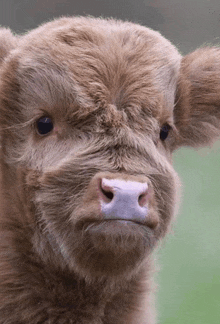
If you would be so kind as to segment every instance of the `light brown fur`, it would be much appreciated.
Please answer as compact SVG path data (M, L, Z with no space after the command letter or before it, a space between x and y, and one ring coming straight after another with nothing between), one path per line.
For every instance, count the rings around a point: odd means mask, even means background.
M171 153L182 145L207 145L220 135L220 50L216 48L203 48L182 58L174 46L157 32L135 24L118 21L79 17L75 18L64 18L45 24L21 37L14 36L6 29L0 29L0 119L1 145L0 284L0 324L156 324L156 319L154 307L153 262L152 252L169 230L175 212L177 201L178 176L172 168ZM134 222L106 221L100 211L98 184L102 177L127 181L147 182L150 188L149 213L143 225ZM40 135L36 129L37 121L43 116L52 117L54 128L48 135ZM167 124L172 127L166 140L160 140L161 128Z

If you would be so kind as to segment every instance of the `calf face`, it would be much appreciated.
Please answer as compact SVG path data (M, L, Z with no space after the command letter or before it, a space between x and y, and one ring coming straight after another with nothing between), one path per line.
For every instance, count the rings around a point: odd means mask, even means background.
M1 171L2 175L1 214L2 247L0 296L5 296L0 309L4 323L39 323L59 323L58 318L70 323L138 323L154 323L154 317L146 304L146 316L138 317L136 305L138 293L142 295L141 283L149 268L151 252L168 231L177 204L178 178L172 166L171 157L172 151L182 145L206 145L219 135L220 111L219 107L220 69L219 63L220 51L216 48L201 49L183 58L172 45L158 33L131 23L82 17L78 18L63 18L44 25L22 37L15 37L7 30L1 30L0 122L1 126ZM53 299L45 282L50 282L50 274L60 280L61 294L66 295L64 280L71 277L76 282L85 282L93 292L98 281L102 283L99 293L102 297L102 312L95 314L93 298L81 290L76 292L76 285L69 278L69 293L66 304L59 313L58 290L54 289ZM125 300L122 309L118 309L116 295ZM138 287L131 295L129 283L135 282ZM85 300L87 305L93 304L93 311L84 308ZM77 295L81 306L76 307L78 300L71 294ZM56 309L58 315L51 314L50 309ZM38 270L45 280L37 278ZM10 313L11 308L16 308L17 314ZM36 285L41 287L40 293L36 293ZM29 278L30 282L24 279L24 274ZM30 303L34 296L36 302ZM86 320L88 313L92 318ZM150 289L147 283L147 294Z

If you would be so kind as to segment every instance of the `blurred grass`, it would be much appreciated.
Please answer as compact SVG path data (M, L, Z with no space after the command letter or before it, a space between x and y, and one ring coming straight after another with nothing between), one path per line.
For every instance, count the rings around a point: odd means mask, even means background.
M159 252L159 261L160 271L158 275L159 279L158 298L157 300L159 313L159 320L161 324L220 324L220 141L210 149L203 149L196 151L191 149L183 148L174 154L174 167L180 177L182 184L182 193L181 206L173 229L174 233L168 237L163 247Z

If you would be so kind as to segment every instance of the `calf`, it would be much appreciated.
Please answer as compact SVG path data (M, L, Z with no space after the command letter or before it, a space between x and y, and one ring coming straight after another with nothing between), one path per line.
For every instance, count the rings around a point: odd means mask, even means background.
M220 134L220 48L202 48L184 57L180 55L175 47L157 32L135 24L121 21L77 17L59 19L45 24L23 36L15 36L7 29L0 29L0 124L1 144L0 165L1 169L0 220L0 324L156 324L153 297L153 251L169 229L174 216L178 198L178 177L172 166L171 157L173 151L183 145L195 146L208 145Z

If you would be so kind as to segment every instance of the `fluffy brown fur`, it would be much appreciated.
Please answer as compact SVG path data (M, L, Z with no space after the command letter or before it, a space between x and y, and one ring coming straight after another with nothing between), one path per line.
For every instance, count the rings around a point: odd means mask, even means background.
M220 134L220 50L216 48L203 48L182 58L174 46L157 32L135 24L118 21L78 17L80 18L64 18L45 24L23 36L13 36L8 29L0 29L0 111L1 157L0 272L0 324L156 324L153 297L153 285L152 281L153 263L152 251L168 231L176 209L178 179L171 162L172 151L182 145L207 145ZM149 211L144 224L114 220L108 221L103 218L97 193L99 180L104 177L110 179L121 179L125 181L147 182L150 188ZM53 128L47 135L40 135L37 129L37 122L43 115L53 120ZM165 124L170 130L167 138L159 137Z

